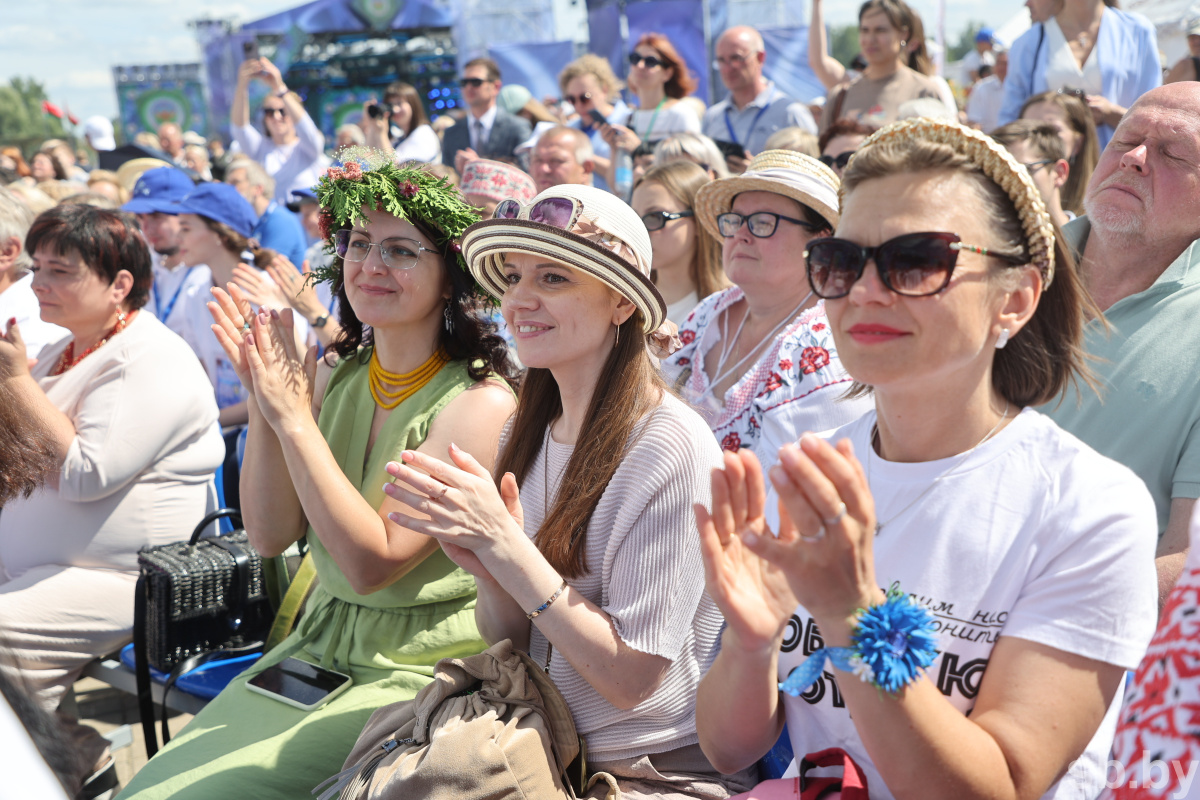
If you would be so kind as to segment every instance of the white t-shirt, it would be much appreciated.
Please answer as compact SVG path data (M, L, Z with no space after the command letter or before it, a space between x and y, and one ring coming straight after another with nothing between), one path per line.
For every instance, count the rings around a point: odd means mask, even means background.
M998 127L1000 109L1003 101L1004 91L1003 83L995 75L991 75L976 83L967 101L967 118L969 122L979 124L982 131L987 133Z
M40 314L40 305L32 289L32 273L28 273L13 284L0 295L0 333L7 328L8 320L15 318L26 347L28 358L37 358L43 347L60 340L70 334L68 330L42 320Z
M441 163L441 141L430 125L422 124L413 129L405 138L394 147L396 161L402 163L413 161L432 163Z
M884 590L894 582L935 615L941 652L926 675L963 714L973 708L993 647L1000 636L1016 637L1128 669L1136 668L1153 634L1157 615L1157 585L1154 559L1158 528L1153 501L1143 483L1127 468L1100 455L1033 409L1025 409L1005 428L959 463L959 456L926 463L885 462L873 453L870 441L876 417L875 411L825 436L831 441L849 438L867 470L878 518L885 523L873 546L877 579ZM823 677L800 698L783 695L790 738L797 757L830 747L844 748L865 771L873 798L892 798L862 743L840 695L837 682L858 679L827 666ZM1118 692L1095 737L1064 778L1044 796L1048 798L1093 798L1104 788L1104 770L1123 693ZM822 643L812 618L799 606L785 636L778 669L781 681ZM911 507L905 508L943 472L948 475Z
M656 111L654 108L643 110L639 109L632 112L627 126L643 141L656 142L676 133L688 132L698 134L702 133L700 118L686 105L677 102L672 104L665 104Z

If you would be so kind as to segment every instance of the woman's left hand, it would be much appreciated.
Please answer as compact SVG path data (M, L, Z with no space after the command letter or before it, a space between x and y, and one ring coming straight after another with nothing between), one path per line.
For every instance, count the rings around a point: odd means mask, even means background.
M22 338L15 318L8 319L6 333L0 337L0 380L22 377L28 375L30 370L30 360L28 356L26 346Z
M1102 125L1106 124L1112 127L1116 126L1127 110L1101 95L1086 95L1086 102L1092 114L1096 125Z
M290 308L280 312L261 308L252 320L252 331L245 339L246 359L253 386L253 392L259 409L270 426L279 434L298 423L306 424L314 421L311 410L316 368L316 347L310 348L303 359L297 352Z
M419 512L429 515L430 519L420 519L395 512L389 515L390 520L407 529L436 538L440 543L473 553L481 569L487 570L487 561L496 548L525 535L520 525L521 511L515 480L505 481L510 497L502 498L489 472L468 453L451 443L449 451L453 466L423 453L407 449L402 454L403 463L389 462L386 470L398 481L384 485L385 493ZM454 557L454 550L447 553Z
M762 537L750 548L785 571L795 596L819 623L852 620L857 610L881 602L885 597L876 582L873 563L873 541L876 526L873 501L864 473L848 440L838 441L836 448L812 434L805 434L798 445L787 445L780 449L778 464L771 469L769 477L778 494L781 508L781 527L794 526L796 536Z

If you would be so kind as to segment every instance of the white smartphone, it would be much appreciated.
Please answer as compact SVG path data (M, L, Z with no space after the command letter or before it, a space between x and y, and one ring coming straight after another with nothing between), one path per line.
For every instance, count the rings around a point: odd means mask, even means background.
M288 657L283 661L264 670L247 681L249 689L294 707L307 711L314 710L350 687L353 681L350 676L329 670L299 659Z

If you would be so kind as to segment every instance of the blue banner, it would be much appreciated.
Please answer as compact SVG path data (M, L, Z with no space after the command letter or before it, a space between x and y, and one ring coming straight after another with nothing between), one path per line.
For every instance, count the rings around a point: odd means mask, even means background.
M546 96L559 97L561 93L558 83L558 75L574 57L574 43L570 41L559 42L491 45L488 50L489 56L499 64L504 84L517 84L526 87L536 99L541 100Z
M628 40L622 53L614 64L620 64L621 73L626 75L628 69L627 56L641 36L646 33L659 33L669 39L686 63L694 77L699 81L694 94L702 99L708 99L709 71L707 67L709 60L704 33L704 5L702 0L651 0L647 2L629 3L625 9L628 26Z
M764 73L785 94L806 104L815 98L826 96L826 90L809 67L807 54L808 36L808 26L764 29L760 31L764 40L766 55Z
M435 0L313 0L315 1L242 25L243 30L280 32L294 30L304 33L368 31L373 30L384 32L393 29L420 27L451 27L458 17L458 4Z

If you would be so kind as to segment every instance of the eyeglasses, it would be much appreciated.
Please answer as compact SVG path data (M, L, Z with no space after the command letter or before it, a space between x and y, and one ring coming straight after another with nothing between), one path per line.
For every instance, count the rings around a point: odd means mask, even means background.
M748 225L749 232L756 238L769 238L775 234L780 219L797 225L811 232L815 232L821 229L806 221L769 212L758 212L748 215L743 215L733 212L728 212L716 216L717 227L722 237L733 238L744 223Z
M262 110L264 117L274 117L285 118L287 115L287 111L285 107L264 107Z
M1027 169L1031 176L1036 173L1037 170L1045 166L1055 163L1055 159L1045 159L1026 163L1025 162L1021 162L1023 166Z
M819 157L819 161L829 167L841 170L845 168L855 151L845 151L836 156L822 155Z
M719 56L715 58L712 63L712 68L718 70L724 66L741 67L755 55L758 51L747 54L736 54L726 57Z
M690 210L679 212L671 212L661 211L649 213L640 217L649 233L664 228L667 222L683 218L694 216L694 212Z
M582 204L574 198L560 197L547 197L528 206L522 206L517 200L507 199L498 204L493 214L493 219L502 219L511 220L524 219L570 232L582 210Z
M808 279L814 294L823 299L836 299L848 296L854 283L861 278L867 261L874 259L881 282L892 292L909 297L930 296L941 292L948 286L960 251L964 250L1003 259L1014 265L1028 263L1028 259L1019 255L996 252L981 246L964 244L956 234L944 232L921 232L898 236L875 247L863 247L849 240L831 237L810 241L804 254Z
M484 83L489 82L484 79L483 78L471 78L460 78L458 82L461 87L480 88Z
M643 65L648 69L653 69L660 66L668 66L667 61L654 56L644 56L634 52L629 54L629 63L633 66Z
M562 98L573 106L577 106L582 104L591 100L593 95L589 92L584 92L578 96L568 95L564 95Z
M1057 90L1057 94L1072 96L1082 101L1086 102L1087 93L1084 90L1075 88L1061 88Z
M336 254L349 262L361 262L365 261L372 247L378 247L383 263L390 268L404 270L413 268L418 262L421 252L435 252L412 239L401 237L387 238L378 243L372 242L359 232L343 229L336 232L334 239Z

